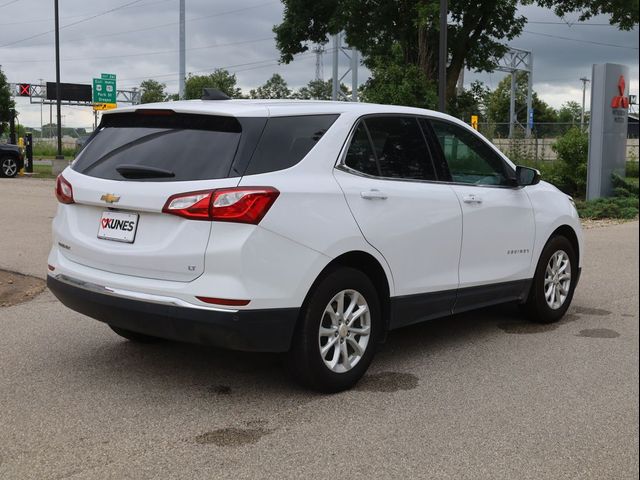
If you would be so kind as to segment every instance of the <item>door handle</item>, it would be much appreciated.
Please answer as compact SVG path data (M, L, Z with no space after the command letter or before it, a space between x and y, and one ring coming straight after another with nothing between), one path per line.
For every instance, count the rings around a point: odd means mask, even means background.
M388 198L388 196L383 192L376 189L372 189L368 191L364 191L360 193L361 198L365 199L374 200L384 200Z
M480 204L482 203L482 199L479 195L473 194L463 195L463 201L464 203L473 204Z

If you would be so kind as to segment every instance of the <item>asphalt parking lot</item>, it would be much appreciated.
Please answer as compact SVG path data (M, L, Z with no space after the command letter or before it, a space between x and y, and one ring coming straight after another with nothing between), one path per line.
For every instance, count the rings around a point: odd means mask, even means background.
M120 339L105 326L65 308L47 291L25 303L0 309L0 479L246 478L301 478L612 479L638 478L638 222L586 230L587 250L583 274L570 312L559 324L543 326L526 323L510 305L440 320L394 332L376 358L367 377L353 390L328 397L304 391L290 382L275 355L237 353L183 344L135 345ZM0 181L0 268L44 278L50 239L50 222L56 209L52 180L15 179Z

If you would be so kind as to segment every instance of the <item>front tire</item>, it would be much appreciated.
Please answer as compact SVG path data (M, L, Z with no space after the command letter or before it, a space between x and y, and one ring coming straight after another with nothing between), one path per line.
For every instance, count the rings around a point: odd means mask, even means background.
M362 272L352 268L340 267L329 272L315 285L303 307L287 360L289 369L294 378L300 383L315 390L327 393L342 391L355 385L367 370L373 358L382 323L378 294L371 280Z
M525 315L532 321L545 324L555 322L562 318L570 306L574 293L578 272L578 259L572 244L565 236L553 236L544 248L538 263L528 299L523 308Z
M0 158L0 177L7 177L11 178L16 176L18 172L18 163L15 158L9 156L7 157Z

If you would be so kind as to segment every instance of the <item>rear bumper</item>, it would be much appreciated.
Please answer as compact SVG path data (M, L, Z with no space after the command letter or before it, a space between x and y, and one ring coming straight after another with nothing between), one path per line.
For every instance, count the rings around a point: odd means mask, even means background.
M120 296L107 289L102 292L48 275L47 286L64 305L80 313L114 326L152 336L185 342L202 344L243 351L282 352L289 350L292 337L299 311L297 308L253 310L218 310L186 307Z

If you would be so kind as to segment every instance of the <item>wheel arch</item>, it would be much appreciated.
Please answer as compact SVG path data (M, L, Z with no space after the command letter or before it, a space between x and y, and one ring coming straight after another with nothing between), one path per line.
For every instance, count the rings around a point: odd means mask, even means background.
M570 226L565 224L556 228L548 238L544 246L555 236L562 236L568 239L574 249L575 252L578 259L578 264L580 264L581 255L580 248L580 244L576 231Z
M382 315L383 325L383 333L380 338L384 340L389 327L391 309L390 304L391 281L380 262L372 254L359 250L354 250L342 254L336 257L326 265L316 278L306 295L301 312L304 310L312 292L313 292L317 285L328 272L339 267L348 267L353 268L362 272L371 280L378 293Z

